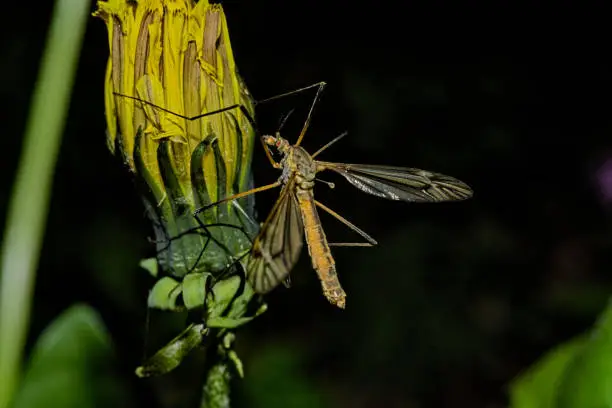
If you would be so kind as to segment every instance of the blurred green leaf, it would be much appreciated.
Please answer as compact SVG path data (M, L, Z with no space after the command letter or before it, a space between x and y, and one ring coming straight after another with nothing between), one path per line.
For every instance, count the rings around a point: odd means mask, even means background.
M314 407L323 408L331 405L325 399L321 387L313 382L311 377L304 371L303 364L304 358L299 354L297 346L291 348L279 344L271 345L264 349L258 350L257 355L249 361L246 374L248 381L244 382L247 399L251 408L309 408Z
M559 384L567 367L582 349L587 339L586 336L580 336L562 344L549 352L520 376L513 380L510 386L510 408L551 408L555 407L555 401Z
M612 407L612 303L609 303L606 309L599 317L595 327L589 335L576 357L568 366L560 382L556 408L603 408Z
M612 407L612 302L606 309L599 318L595 328L589 333L576 338L558 347L550 352L524 374L511 384L511 408L601 408Z
M99 215L89 229L90 232L81 239L84 247L81 251L77 246L75 256L83 257L83 263L89 265L90 276L116 307L128 313L140 310L142 299L138 294L139 290L139 275L134 267L138 262L147 244L138 231L127 228L125 224L113 217ZM145 263L141 261L139 266L147 268L155 268L150 261ZM68 249L74 251L74 246ZM152 269L146 269L152 274Z
M67 310L46 328L39 338L33 350L28 367L13 405L14 408L60 407L64 408L113 407L126 407L131 405L123 385L113 372L112 365L113 360L111 341L102 321L93 309L85 305L76 305Z
M578 318L590 319L601 310L606 307L607 301L611 292L611 287L600 282L585 282L581 283L571 282L566 282L562 284L555 285L548 295L544 297L545 305L552 313L565 316L575 316Z

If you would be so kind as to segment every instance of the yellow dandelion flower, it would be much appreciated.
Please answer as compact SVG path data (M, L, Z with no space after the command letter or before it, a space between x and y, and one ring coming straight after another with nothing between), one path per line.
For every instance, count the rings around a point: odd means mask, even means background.
M214 5L205 0L108 0L99 2L95 15L103 19L107 25L110 51L105 83L105 98L108 147L115 155L119 156L133 174L154 227L158 250L157 261L147 260L140 264L156 276L159 267L163 274L149 293L149 307L169 310L201 310L202 321L194 323L136 370L138 376L160 375L174 369L193 348L199 346L204 336L214 335L221 344L222 361L232 361L239 373L242 365L231 348L232 330L265 311L266 307L245 280L243 263L233 262L250 249L251 241L259 227L253 219L253 198L224 203L194 218L194 210L249 188L252 183L250 168L255 132L253 125L254 103L236 69L224 13L220 5ZM214 383L226 381L225 377L219 379L212 373L208 379ZM218 392L209 392L207 398L216 398ZM258 306L253 314L253 302Z
M253 233L257 226L245 219L253 214L252 201L240 201L239 205L228 203L201 215L201 224L191 215L195 209L247 188L251 180L250 167L254 137L254 130L248 118L254 115L253 102L236 69L225 16L221 6L204 1L180 0L109 0L99 2L95 15L101 17L107 24L110 52L106 75L105 96L108 146L115 154L120 156L142 185L149 214L155 224L160 266L173 275L181 277L194 270L222 270L228 263L228 257L235 256L247 249L250 242L241 230L225 228L209 228L212 239L202 231L198 234L189 233L205 224L230 223ZM195 120L185 119L232 106L237 107ZM207 249L204 256L199 256L205 245Z

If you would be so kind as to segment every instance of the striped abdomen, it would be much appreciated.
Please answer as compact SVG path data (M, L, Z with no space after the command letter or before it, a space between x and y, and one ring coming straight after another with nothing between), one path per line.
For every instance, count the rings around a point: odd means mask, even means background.
M312 260L312 264L320 279L324 294L331 303L341 308L345 308L345 301L346 295L339 282L335 267L335 263L317 212L312 189L303 189L298 187L296 193L300 207L309 253Z

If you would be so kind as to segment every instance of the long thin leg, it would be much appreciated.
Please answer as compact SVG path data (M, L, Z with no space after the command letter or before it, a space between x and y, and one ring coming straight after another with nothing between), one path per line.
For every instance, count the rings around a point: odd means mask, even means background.
M194 272L197 267L207 248L211 240L212 236L208 234L208 238L203 246L203 247L200 252L192 267L188 269L188 274Z
M196 120L205 117L225 112L234 109L239 109L243 114L255 132L256 136L260 135L254 119L243 104L235 104L214 111L208 112L194 116L186 116L155 104L153 103L136 97L114 92L114 95L137 101L155 108L159 110L183 119L190 121ZM275 167L279 166L273 158L267 146L260 136L260 140L270 163ZM284 96L285 95L280 95L277 97ZM310 86L311 89L314 86ZM299 90L293 92L299 92Z
M200 251L197 258L194 263L192 267L188 268L188 274L193 272L196 268L207 248L211 240L215 242L223 249L227 252L229 252L228 249L212 236L212 235L199 219L200 218L194 217L200 226L183 232L174 237L169 238L166 246L157 253L162 252L170 249L173 241L178 239L189 234L196 234L206 238L206 242L204 243L203 247ZM202 228L202 232L195 230ZM161 241L153 241L157 243Z
M229 265L226 268L219 277L218 280L220 280L224 279L233 275L233 273L229 272L234 265L240 262L247 256L251 253L251 252L250 248L248 251L246 251L241 255L237 258ZM246 271L243 270L245 276L246 278Z
M199 226L195 228L203 229L204 233L195 232L195 233L206 237L211 240L227 253L230 253L229 249L221 242L212 235L208 228L215 226L223 226L225 225L214 224L210 224L206 225L196 216L194 216ZM237 226L233 226L243 232L243 233L247 238L252 245L252 241L248 235L241 228ZM184 232L185 233L189 233L189 230Z
M191 121L205 117L235 109L239 109L253 128L256 134L260 134L257 128L255 121L243 104L235 104L213 111L193 116L187 116L173 111L137 97L132 96L115 92L113 92L114 95L129 99L134 100L153 107L159 110L173 115L180 118ZM302 88L281 94L268 98L259 101L255 101L255 105L267 102L298 93L317 87L318 89L312 104L308 116L297 144L298 146L308 127L313 110L320 93L326 85L326 83L322 81ZM269 157L270 161L274 163L273 159Z
M237 108L241 110L241 111L252 126L256 129L255 121L243 104L235 104L213 111L193 116L186 116L155 104L137 97L123 94L117 92L113 92L114 95L137 101L186 120L193 121L208 116L214 115ZM319 86L315 100L326 84L326 83L322 81L302 88L257 101L253 103L257 105L305 91ZM286 119L289 115L284 118Z
M307 117L301 132L295 144L295 146L299 146L309 126L313 111L320 94L324 88L326 84L324 81L319 84L319 88L316 93L312 103Z
M174 241L179 239L186 235L197 234L203 236L209 236L198 231L202 229L206 230L212 227L225 227L230 228L237 229L242 232L245 237L252 243L251 237L245 232L243 228L237 225L226 223L221 223L203 224L199 221L199 226L191 228L182 232L175 236L165 240L161 241L150 239L149 241L155 244ZM160 251L167 250L168 246L160 250Z
M364 242L358 243L334 243L328 242L328 244L331 248L331 246L338 247L370 247L375 246L369 243L362 243Z
M192 273L195 269L200 261L206 250L211 240L214 242L227 253L230 254L230 252L228 248L218 240L208 231L208 227L217 226L231 226L239 229L248 239L252 246L253 242L251 239L242 228L229 224L219 223L206 225L199 219L197 215L193 215L199 225L205 232L206 237L208 238L192 267L188 271L188 273ZM242 260L242 257L238 258Z
M305 87L291 91L271 97L258 101L256 101L256 104L259 104L268 102L274 100L279 99L283 97L288 96L302 92L316 87L323 88L326 84L325 82L321 81L322 82L315 83Z
M313 159L318 155L335 143L340 140L348 134L348 132L344 132L326 144L318 150L313 154L311 156Z
M158 253L169 250L173 241L177 240L187 235L194 234L204 237L207 239L203 249L200 253L194 267L190 268L190 272L194 269L203 254L203 253L211 240L224 250L229 253L229 249L209 232L208 228L215 227L224 227L237 229L243 233L243 234L252 245L254 240L239 226L231 224L221 223L210 224L204 225L198 217L194 217L199 226L182 232L175 236L163 241L150 240L154 244L167 242L164 248L158 250Z
M306 91L313 88L318 87L318 89L312 104L304 127L296 145L299 145L308 127L313 110L319 95L326 85L327 84L323 81L295 90L264 99L255 103L258 104L267 102L288 96ZM264 143L262 138L262 143L267 157L271 164L276 168L280 167L278 163L273 158L268 146ZM293 110L291 110L282 120L277 131L277 135L279 133Z
M217 110L193 116L187 116L173 111L137 97L123 94L117 92L113 92L114 95L137 101L155 108L159 110L183 119L190 121L200 119L204 117L222 113L234 109L239 109L243 114L255 132L256 136L260 135L255 121L244 105L240 104L231 105ZM263 140L261 141L267 156L272 165L276 167L276 164Z
M218 205L222 203L240 198L263 191L278 187L282 184L281 181L276 181L278 182L273 183L235 194L218 201L195 210L194 215L195 216L204 211L208 209Z
M197 266L211 241L215 242L218 246L228 253L230 252L228 248L213 236L208 229L212 227L223 227L232 228L240 230L252 245L254 240L239 226L231 224L225 223L204 224L196 215L195 218L199 226L185 231L167 240L167 245L158 252L162 252L169 249L172 241L179 239L184 236L191 234L196 234L206 238L206 241L204 245L192 267L188 269L188 273L193 272ZM153 241L153 243L159 243L164 241Z
M318 201L314 200L316 205L343 223L351 229L356 232L369 242L365 243L344 243L328 244L331 246L372 246L377 245L377 241L375 240L365 232L337 213L329 208Z
M239 109L245 116L251 125L256 128L255 122L248 111L244 105L240 104L236 104L221 108L220 109L193 116L187 116L173 111L137 97L132 96L123 94L117 92L113 92L114 95L133 100L137 101L155 108L159 110L170 114L183 119L191 121L203 118L204 117L213 115L228 111L234 109Z
M275 161L270 150L268 145L266 144L264 140L264 136L263 136L259 138L261 139L260 140L264 149L266 156L274 168L279 168L281 167L279 163Z

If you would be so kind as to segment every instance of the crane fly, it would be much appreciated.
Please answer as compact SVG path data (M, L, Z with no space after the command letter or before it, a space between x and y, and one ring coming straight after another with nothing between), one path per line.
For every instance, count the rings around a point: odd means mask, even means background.
M196 214L215 205L269 189L282 187L279 197L254 241L247 267L247 276L255 291L263 294L268 292L287 279L298 259L303 245L303 235L305 235L313 267L318 275L325 297L334 305L344 309L346 302L346 295L338 279L334 260L330 246L372 246L378 244L373 238L337 213L315 199L313 191L317 174L327 169L338 173L359 190L372 195L388 199L409 202L433 202L466 200L474 194L467 184L452 177L420 169L379 165L349 164L319 161L314 158L347 134L345 133L335 138L311 155L300 145L309 126L314 107L326 83L321 82L296 143L292 145L277 132L274 136L265 134L261 139L267 156L273 167L283 172L276 182L236 194L197 210ZM317 207L333 216L363 237L368 242L354 243L328 243L317 211ZM271 146L283 157L278 162L272 157Z

